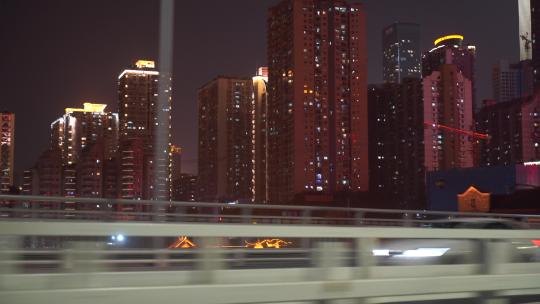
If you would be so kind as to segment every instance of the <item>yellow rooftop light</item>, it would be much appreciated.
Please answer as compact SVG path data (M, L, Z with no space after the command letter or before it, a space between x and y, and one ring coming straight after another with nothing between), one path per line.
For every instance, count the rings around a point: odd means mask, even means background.
M450 35L444 36L439 38L434 41L434 45L436 46L441 42L452 39L458 39L463 40L464 38L464 36L456 34L452 34L454 35Z
M105 104L97 104L86 102L82 105L85 107L81 108L67 108L65 109L65 113L67 114L75 112L85 112L100 113L104 113L104 111L107 105Z
M135 64L136 67L139 68L155 68L155 62L150 60L138 60Z

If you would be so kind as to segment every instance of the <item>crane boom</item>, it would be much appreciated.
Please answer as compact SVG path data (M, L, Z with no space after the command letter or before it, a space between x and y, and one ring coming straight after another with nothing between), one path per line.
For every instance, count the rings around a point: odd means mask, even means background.
M424 122L425 127L434 127L443 130L463 135L478 139L485 140L489 139L489 135L466 130L460 129L455 128L440 124L438 124L431 122Z

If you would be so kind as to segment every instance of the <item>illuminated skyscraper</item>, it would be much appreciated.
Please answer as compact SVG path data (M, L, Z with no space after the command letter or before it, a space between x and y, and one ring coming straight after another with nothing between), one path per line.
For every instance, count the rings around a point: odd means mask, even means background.
M252 134L253 154L253 188L254 194L253 198L256 203L266 202L268 193L267 192L267 102L268 68L262 67L257 70L257 75L253 77L253 113L252 126L253 130Z
M421 62L420 39L420 25L412 23L403 23L399 22L388 26L383 31L383 80L387 83L401 83L403 78L421 78Z
M253 83L251 78L242 78L219 76L199 89L198 96L199 120L199 154L198 158L199 182L199 189L200 199L204 201L238 201L251 202L253 195L252 185L253 165L252 123L253 115Z
M448 35L437 39L434 43L434 48L427 52L425 52L422 58L422 77L430 76L433 71L438 71L442 65L449 64L455 65L460 73L471 82L472 87L473 109L478 109L482 106L476 103L475 94L475 65L476 47L472 45L463 45L464 36L460 35Z
M15 130L15 114L8 112L0 112L0 192L8 192L14 181L14 160Z
M269 76L268 117L268 190L270 202L281 203L295 201L331 201L334 194L368 190L368 168L366 31L364 8L361 4L350 4L346 1L312 0L301 1L283 0L270 9L268 23L268 54Z
M139 60L130 68L123 71L118 78L120 133L120 167L126 170L130 165L130 160L123 158L132 153L138 154L133 149L135 143L130 141L142 141L143 159L144 166L142 191L133 191L136 184L131 184L126 181L134 178L126 171L120 172L127 175L119 177L127 184L122 184L120 191L125 194L129 192L136 196L130 198L165 200L170 200L170 175L171 171L170 156L170 99L168 110L169 114L165 121L158 121L158 104L157 106L159 73L156 69L154 61ZM167 139L163 147L157 147L157 136L160 129L160 124L165 125L167 133L163 136ZM156 182L155 176L159 177ZM124 148L129 150L121 150Z

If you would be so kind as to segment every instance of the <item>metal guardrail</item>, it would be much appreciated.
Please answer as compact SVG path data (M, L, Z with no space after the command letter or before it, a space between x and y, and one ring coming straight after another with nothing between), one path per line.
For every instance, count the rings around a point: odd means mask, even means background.
M503 300L518 295L540 295L540 263L536 260L515 262L512 242L518 240L540 240L540 230L425 229L402 227L344 227L332 226L193 223L99 222L83 221L19 220L0 221L0 298L3 303L169 303L173 301L202 304L321 302L352 299L366 303L385 303L426 300L455 299ZM409 263L387 264L373 256L373 250L379 248L387 240L415 241L413 240L459 241L477 245L478 250L470 252L476 258L455 261L450 266L421 260L416 266ZM268 236L294 241L297 247L285 249L260 250L241 248L221 248L215 245L225 243L232 238L266 238ZM41 265L20 266L31 259L30 254L52 254L60 266L52 273L41 273L31 270ZM51 238L70 245L58 250L35 250L22 246L24 239ZM194 249L165 250L163 239L187 234L196 241L198 246ZM107 248L104 243L119 232L126 237L126 246ZM137 238L151 238L153 246L147 249L131 248L127 244ZM128 263L145 264L135 269L121 270L114 267ZM178 258L191 265L174 268ZM130 262L127 255L137 257Z
M442 212L438 211L352 208L317 206L273 205L263 204L234 204L195 202L179 202L144 200L107 199L103 198L75 198L40 196L0 195L0 218L26 218L64 220L118 221L201 222L248 223L281 224L342 225L359 226L363 225L384 226L421 226L441 219L475 217L507 219L520 222L531 228L540 228L540 215L485 213Z

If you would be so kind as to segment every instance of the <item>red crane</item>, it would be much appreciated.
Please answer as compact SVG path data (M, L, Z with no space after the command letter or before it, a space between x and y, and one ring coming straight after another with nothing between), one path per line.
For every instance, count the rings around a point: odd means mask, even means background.
M466 130L460 129L455 128L444 125L426 121L424 124L427 127L434 127L442 130L451 132L467 136L478 139L485 140L489 139L489 135Z

